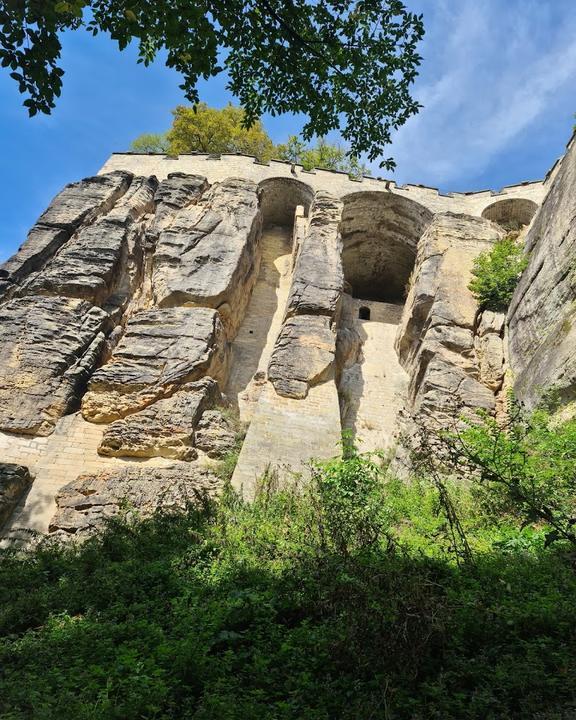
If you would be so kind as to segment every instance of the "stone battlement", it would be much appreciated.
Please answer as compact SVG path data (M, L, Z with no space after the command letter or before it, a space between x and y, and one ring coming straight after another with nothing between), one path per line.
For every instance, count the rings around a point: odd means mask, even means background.
M356 192L372 191L399 195L420 203L433 212L452 212L483 216L484 211L495 202L512 199L529 200L540 206L558 166L555 166L544 180L528 181L504 187L499 190L484 190L472 192L454 192L443 194L436 188L418 184L398 185L394 180L378 177L365 177L361 179L352 179L344 172L319 169L308 171L296 164L292 173L292 163L274 159L266 163L259 162L254 156L240 154L183 154L172 156L160 153L137 153L127 152L112 154L98 173L103 174L122 169L141 175L156 175L161 181L171 173L178 172L204 175L210 183L219 182L231 176L243 177L258 182L274 178L289 178L296 179L309 186L314 191L322 190L342 198Z

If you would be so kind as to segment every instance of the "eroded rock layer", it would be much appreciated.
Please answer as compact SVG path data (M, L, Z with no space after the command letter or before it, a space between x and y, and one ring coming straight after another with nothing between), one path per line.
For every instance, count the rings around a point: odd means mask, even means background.
M86 419L96 422L110 422L142 410L158 400L171 396L184 385L206 375L223 382L227 368L227 350L222 324L216 310L199 307L173 307L139 312L130 318L124 336L115 349L108 363L94 373L82 403L82 413Z
M333 372L336 347L336 336L329 317L302 315L287 319L282 328L269 363L268 376L277 393L285 397L303 398L307 396L309 388L329 378Z
M209 378L204 378L198 381L186 384L169 397L156 401L152 405L125 418L111 423L106 430L98 450L100 454L109 456L162 457L184 460L191 460L197 457L194 440L196 428L205 409L213 407L222 401L217 382Z
M41 269L44 265L66 242L74 231L82 225L88 224L111 208L116 200L126 192L132 180L132 174L127 172L114 172L108 174L87 178L79 182L68 185L58 194L31 230L26 241L16 254L0 267L0 296L12 292L22 280L32 273Z
M0 463L0 529L2 527L11 514L13 510L30 486L33 480L28 468L22 466L9 463Z
M287 307L287 315L325 315L331 318L335 317L339 304L344 282L341 256L342 246L339 228L342 210L342 202L326 193L319 193L315 198L311 209L308 229L297 252L292 285Z
M230 179L214 186L201 197L196 204L181 208L168 227L160 233L154 258L153 285L155 301L161 308L185 305L218 308L230 335L234 334L241 319L257 274L259 259L259 241L262 223L255 182L238 179Z
M221 483L209 470L186 464L181 464L170 467L154 468L130 467L79 476L77 480L64 486L56 496L57 510L48 530L83 537L103 528L107 520L122 514L145 518L161 508L165 511L172 512L185 509L189 504L202 502L205 498L214 497L217 493Z
M122 280L129 250L129 240L142 232L134 225L143 215L153 209L153 201L157 183L156 178L135 178L127 192L109 213L92 224L79 230L45 268L42 273L34 279L26 291L33 294L50 294L82 298L96 304L103 304Z
M508 311L510 365L514 375L514 389L519 399L532 408L546 395L564 403L576 400L576 154L576 143L573 144L562 161L552 186L526 236L525 248L529 256L529 263L521 278Z
M491 341L489 329L496 324L496 319L488 320L481 327L479 339L480 359L476 351L475 335L478 311L478 305L469 288L474 257L489 247L503 233L497 226L483 219L449 213L436 216L420 239L412 283L406 301L402 321L398 331L396 345L400 360L410 377L409 396L412 412L436 417L451 416L465 407L493 411L495 406L494 387L498 382L495 376L503 361L502 353L499 359L494 357L494 350L502 352L501 346Z
M319 193L315 198L311 208L308 228L295 251L296 257L291 289L287 304L286 317L272 353L268 369L268 377L278 394L290 398L306 398L310 387L334 377L334 363L336 352L336 324L338 319L344 282L341 254L342 246L339 228L343 203L326 193Z
M58 419L77 405L87 382L98 361L105 341L104 330L108 315L101 309L84 300L60 297L28 296L11 300L0 308L0 429L12 432L46 436L52 431Z

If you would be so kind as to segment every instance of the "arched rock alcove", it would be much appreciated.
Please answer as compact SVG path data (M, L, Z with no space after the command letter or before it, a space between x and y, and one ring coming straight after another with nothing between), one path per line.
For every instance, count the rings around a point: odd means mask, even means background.
M403 197L383 192L360 192L345 197L340 229L343 243L342 259L347 292L343 297L338 349L339 367L338 384L342 427L352 432L362 451L391 449L397 440L398 414L404 404L407 392L408 378L398 359L394 345L397 330L401 317L409 279L414 267L418 241L432 219L432 213L420 204Z
M276 177L259 182L260 205L263 217L264 226L269 225L287 226L292 227L296 208L301 205L304 209L304 214L306 217L314 196L314 190L307 184L292 178Z
M514 199L510 198L494 202L486 207L482 213L482 217L498 224L507 230L517 230L530 223L539 206L536 203L527 199Z
M226 391L229 400L238 407L242 420L249 423L265 382L266 371L275 340L280 329L291 282L293 241L306 217L314 196L314 191L309 185L295 179L278 177L264 180L259 185L259 197L263 223L263 230L260 242L260 260L257 278L245 316L232 346L232 359L230 375Z
M345 196L341 226L343 249L342 257L345 278L350 287L352 297L390 303L402 303L405 296L405 289L414 265L418 240L431 220L433 214L420 204L400 196L382 192L360 192Z

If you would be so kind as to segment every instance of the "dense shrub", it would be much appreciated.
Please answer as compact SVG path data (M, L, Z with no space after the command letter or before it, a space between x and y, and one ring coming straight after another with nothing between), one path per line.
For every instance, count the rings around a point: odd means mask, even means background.
M562 540L576 545L576 418L560 422L546 410L540 409L529 413L512 403L506 424L502 425L488 415L480 414L454 430L440 433L440 446L432 458L428 453L428 469L435 463L447 463L444 471L469 479L475 504L496 519L500 517L517 518L520 524L538 523L546 532L547 543Z
M256 501L249 506L228 492L220 503L178 515L161 515L136 523L113 522L102 535L79 547L64 548L45 543L28 555L4 551L0 565L0 718L9 719L67 720L188 718L192 720L356 720L360 718L436 719L535 718L554 720L573 716L576 691L576 582L571 556L561 543L545 549L545 531L536 526L519 531L514 523L482 513L464 487L447 485L474 554L473 562L457 565L438 491L427 481L404 484L387 477L376 461L349 450L343 459L315 469L310 485L274 490L274 477L267 478Z
M527 258L523 251L523 246L516 241L517 233L511 233L503 238L496 241L490 250L483 252L475 258L472 273L474 277L469 286L479 303L481 308L494 311L505 311L509 304L518 281L527 263Z

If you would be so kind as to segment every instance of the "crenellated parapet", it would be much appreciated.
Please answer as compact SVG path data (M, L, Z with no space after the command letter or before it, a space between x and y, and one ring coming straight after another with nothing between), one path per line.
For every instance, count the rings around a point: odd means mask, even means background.
M324 191L341 198L356 192L379 192L401 196L419 203L433 212L453 212L482 216L485 210L495 203L504 200L525 200L540 205L557 168L543 180L529 181L504 187L499 190L484 190L472 192L441 194L437 188L416 184L397 185L394 180L377 177L367 177L352 180L347 173L320 169L309 171L285 161L273 160L262 164L252 156L237 154L183 154L176 156L151 153L113 153L100 171L101 174L124 168L138 175L154 175L161 180L174 172L180 172L204 175L210 183L220 182L228 177L235 176L246 178L258 183L268 179L277 178L297 179L307 185L315 192Z

